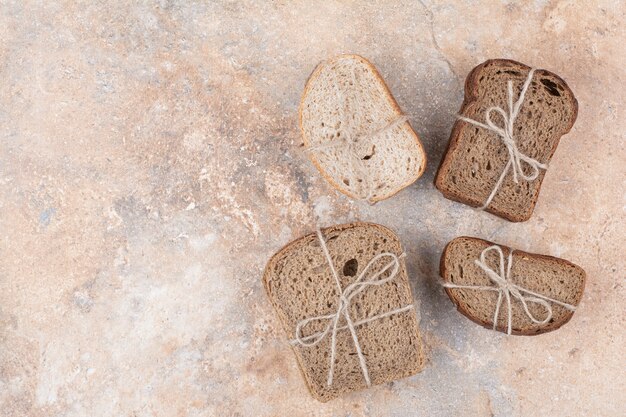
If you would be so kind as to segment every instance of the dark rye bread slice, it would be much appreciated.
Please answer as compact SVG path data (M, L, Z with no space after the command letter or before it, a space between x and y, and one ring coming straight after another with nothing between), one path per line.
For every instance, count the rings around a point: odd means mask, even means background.
M363 57L356 55L341 55L319 63L307 81L299 108L299 118L304 144L313 163L327 181L340 192L352 198L368 200L373 203L390 197L417 180L425 170L426 156L419 138L402 112L376 67Z
M312 233L290 243L273 256L268 263L263 278L266 291L280 319L289 340L294 340L296 325L303 319L337 312L339 293L316 234ZM366 362L372 385L380 384L413 375L421 370L424 362L415 309L408 310L355 327ZM330 333L317 345L310 347L291 344L309 390L316 399L325 402L345 393L365 388L366 384L358 360L354 343L348 330L339 330L337 334L336 364L332 386L327 386L331 344ZM344 289L355 280L374 256L384 252L390 252L399 256L404 252L399 239L391 230L376 224L358 222L335 226L322 230L330 253ZM354 297L350 305L349 312L354 322L403 307L413 303L404 260L400 258L400 269L395 279L378 286L370 286ZM303 328L303 337L322 330L327 323L314 322ZM389 258L378 260L374 265L374 272L388 263ZM341 317L340 326L345 324L345 319ZM386 272L380 279L390 276Z
M531 291L574 306L579 304L583 295L586 274L582 268L568 261L551 256L534 254L514 249L511 282ZM464 285L495 286L482 269L473 262L479 258L483 249L496 244L482 239L470 237L458 237L447 244L442 255L440 263L440 273L445 283ZM472 289L444 288L447 294L460 312L473 321L487 328L492 329L498 294L494 291L483 291ZM521 335L535 335L556 330L571 319L574 312L554 303L549 303L552 308L553 315L551 321L543 325L534 324L524 311L521 302L512 298L512 334ZM508 322L507 300L503 300L500 310L496 329L506 333ZM531 302L527 304L530 311L539 321L547 317L544 307ZM498 272L499 256L492 251L486 256L487 266ZM509 248L501 246L507 263Z
M509 156L506 147L496 133L462 120L457 120L453 127L447 152L440 165L435 181L436 186L446 198L480 208L488 199L507 163ZM567 84L558 76L548 71L540 69L535 71L533 78L514 124L514 138L520 152L546 165L554 153L561 137L569 131L576 120L578 108L577 101ZM531 68L516 61L500 59L486 61L472 70L465 82L465 98L460 111L461 116L484 123L487 109L492 106L499 106L508 113L507 82L513 80L513 102L517 100ZM538 178L533 181L526 181L520 178L516 185L510 170L486 211L514 222L525 221L531 218L546 170L540 170ZM504 126L503 118L493 111L492 119L497 126ZM525 173L530 173L530 168L524 164Z

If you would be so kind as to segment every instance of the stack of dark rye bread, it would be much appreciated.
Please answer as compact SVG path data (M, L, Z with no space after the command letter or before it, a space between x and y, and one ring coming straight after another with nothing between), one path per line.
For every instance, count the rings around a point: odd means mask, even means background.
M420 371L425 363L401 241L392 230L377 224L357 222L318 229L286 245L268 261L263 278L265 289L284 328L311 395L323 402L348 392L410 376ZM527 221L532 215L545 173L562 135L571 130L577 115L577 101L565 81L555 74L507 59L488 60L472 70L466 79L464 100L450 136L449 146L436 175L435 184L445 197L515 222ZM390 197L417 180L425 170L426 155L419 139L375 67L359 55L342 55L320 63L307 80L300 107L300 124L306 152L323 177L342 194L372 204ZM563 259L521 251L475 237L458 237L447 244L440 259L441 285L460 313L482 326L511 335L535 335L555 330L570 320L583 295L586 273L578 266Z

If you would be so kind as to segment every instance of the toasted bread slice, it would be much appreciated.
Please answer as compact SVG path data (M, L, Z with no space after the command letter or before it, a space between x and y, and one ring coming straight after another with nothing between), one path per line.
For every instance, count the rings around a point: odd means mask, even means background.
M426 156L419 138L409 124L376 68L364 58L356 55L341 55L319 64L308 79L300 105L300 124L305 146L313 163L324 177L339 191L353 198L375 202L388 198L417 180L425 170Z
M463 120L457 120L453 127L447 152L440 165L434 184L447 198L479 208L487 202L509 160L508 150L497 133ZM554 153L561 137L571 129L577 116L578 103L569 87L560 77L546 70L536 70L514 123L514 140L521 152L543 164L548 164ZM517 100L531 68L516 61L496 59L487 61L473 69L466 79L465 98L460 111L462 116L485 124L486 111L493 106L497 106L508 112L507 82L513 81L513 101ZM513 222L526 221L532 216L546 170L541 169L537 178L531 181L521 180L516 184L510 171L485 210ZM499 127L505 123L499 114L492 118Z
M572 306L578 306L583 296L586 275L583 269L568 261L550 256L535 254L513 250L510 281L525 289ZM448 243L442 255L440 265L440 273L445 283L467 286L496 286L488 277L484 270L474 263L485 249L496 244L485 240L469 237L459 237ZM444 288L447 294L460 312L473 321L487 328L492 329L498 296L498 292L472 289ZM552 318L545 324L534 323L524 311L522 303L513 296L512 301L512 334L521 335L534 335L556 330L571 319L574 311L555 303L548 303L552 309ZM502 301L495 330L507 332L508 327L508 312L506 299ZM528 302L529 311L538 321L548 317L545 307L533 302ZM493 271L499 271L500 257L494 252L489 252L486 257L487 264ZM505 262L508 262L509 248L502 246Z

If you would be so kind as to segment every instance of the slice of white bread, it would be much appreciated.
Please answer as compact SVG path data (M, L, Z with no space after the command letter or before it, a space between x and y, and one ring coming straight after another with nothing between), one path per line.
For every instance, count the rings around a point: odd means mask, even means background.
M576 307L581 301L584 289L586 274L582 268L566 260L549 256L529 253L514 249L513 254L510 281L525 289ZM496 244L482 239L470 237L458 237L447 244L442 255L440 263L440 273L445 283L469 286L496 286L474 261L480 259L481 253L487 248ZM498 292L472 289L444 288L447 294L460 312L473 321L489 329L493 328L494 317L498 296ZM519 299L512 298L512 334L521 335L535 335L558 329L571 319L574 312L556 303L548 303L552 309L552 318L545 324L533 323L525 312ZM507 333L508 321L508 310L505 298L499 311L496 330ZM540 321L547 317L545 308L533 302L528 302L529 312ZM486 264L494 271L499 271L499 257L495 251L490 251L486 257ZM505 262L508 262L509 247L501 246Z
M340 295L317 235L313 233L289 243L271 258L266 267L263 278L266 291L290 341L295 339L296 326L302 320L316 316L336 313ZM413 307L405 311L356 326L356 332L365 359L372 385L380 384L412 375L420 371L423 365L423 357L416 314ZM325 402L344 393L361 389L367 386L357 357L355 345L349 331L345 329L337 331L336 362L332 386L326 386L330 363L331 336L329 333L318 345L307 347L291 343L299 365L311 394L318 400ZM376 224L358 222L335 226L322 230L330 254L341 281L342 291L355 280L374 256L386 252L401 256L403 249L398 238L391 230ZM404 260L400 257L400 269L394 279L381 285L366 288L352 299L348 310L354 322L392 311L413 303ZM303 329L304 336L321 331L328 322L314 322ZM380 270L389 260L379 259L370 271ZM343 316L339 323L341 327L346 324ZM380 279L390 276L386 272Z
M492 131L460 119L455 123L450 136L449 146L436 175L435 184L445 197L475 207L481 207L487 202L509 160L509 154L499 135ZM526 92L518 114L514 122L513 134L515 143L519 151L543 164L548 164L553 155L562 136L570 131L577 117L578 103L567 83L557 75L546 70L539 69L534 72L530 86ZM519 62L503 59L493 59L480 64L471 71L465 82L465 97L459 115L485 124L487 110L494 105L508 112L507 83L513 81L513 101L517 101L531 68ZM521 180L516 184L510 170L485 210L513 222L527 221L531 216L538 198L545 171L540 168L537 178L531 181ZM505 124L501 115L493 114L493 122L501 128ZM527 174L531 173L529 166L524 163L523 168Z
M388 198L417 180L425 170L426 156L418 136L412 129L376 68L364 58L356 55L340 55L319 64L308 79L300 105L300 123L304 144L312 161L324 177L338 190L352 198L367 200L373 203Z

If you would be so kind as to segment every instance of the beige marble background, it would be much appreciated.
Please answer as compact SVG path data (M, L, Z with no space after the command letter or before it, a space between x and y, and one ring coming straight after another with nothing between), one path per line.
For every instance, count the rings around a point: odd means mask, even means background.
M0 15L0 416L614 416L626 414L625 336L625 193L626 5L621 1L507 1L425 2L278 1L219 1L205 2L80 2L1 2ZM428 358L427 368L419 375L322 404L310 398L260 281L266 260L285 243L313 230L315 215L326 225L358 219L379 222L396 230L404 242ZM561 74L569 83L580 102L579 119L555 154L532 220L516 225L444 199L431 184L463 95L462 84L471 67L492 57L508 57ZM353 202L329 188L305 156L297 126L297 106L306 78L319 61L336 53L360 53L375 62L427 148L430 163L424 177L395 197L373 207ZM564 257L583 266L589 275L586 294L572 321L557 332L535 337L508 337L480 328L457 313L437 283L438 259L445 242L462 233L479 236L527 250Z

